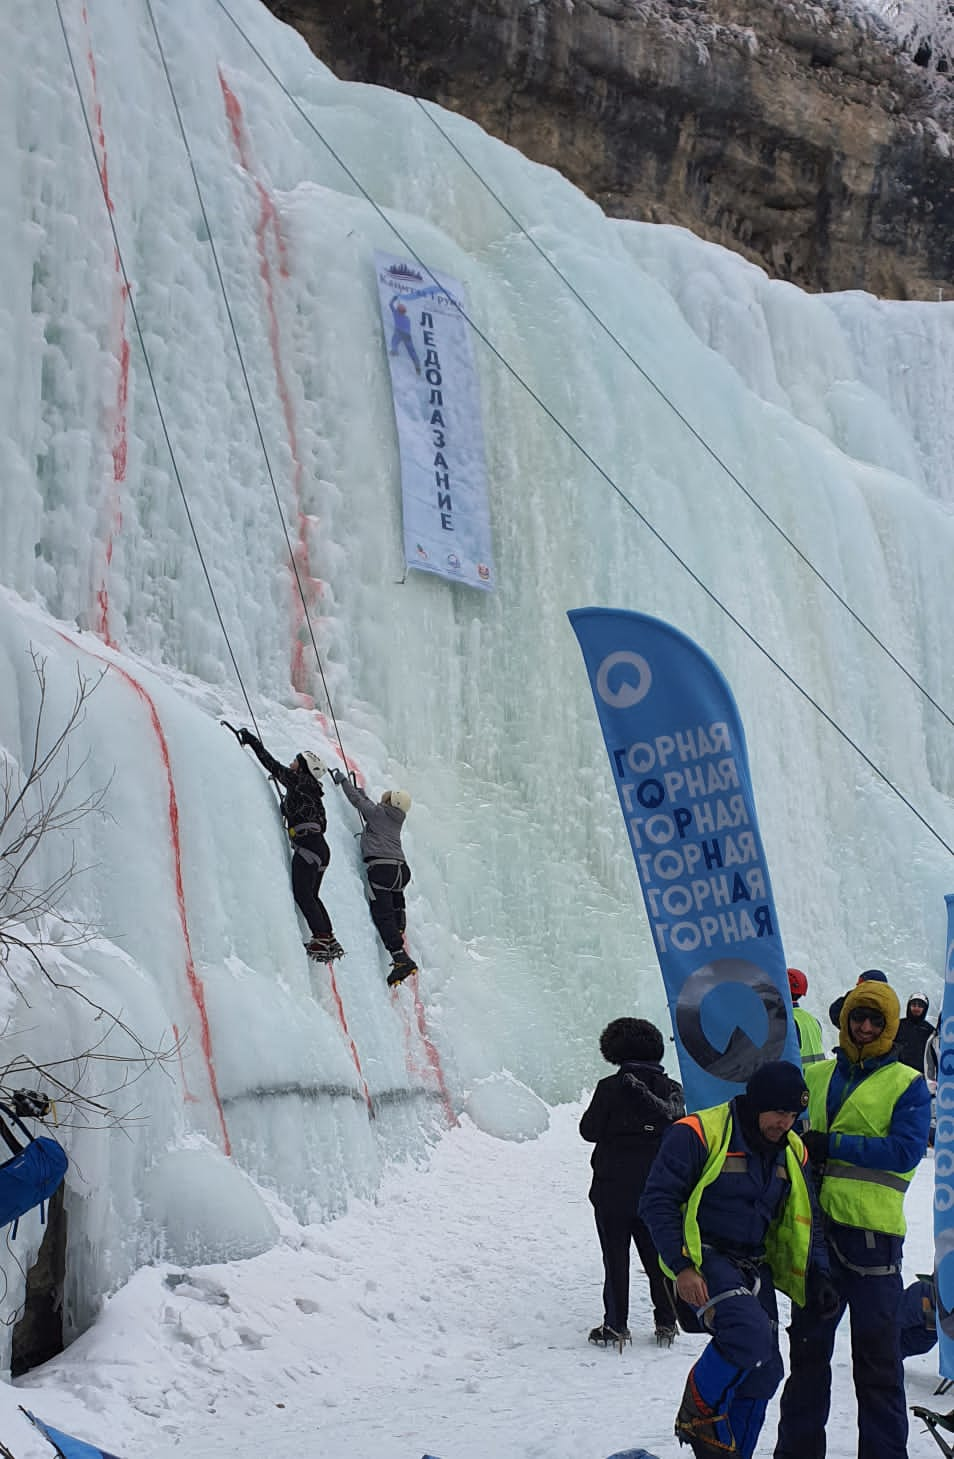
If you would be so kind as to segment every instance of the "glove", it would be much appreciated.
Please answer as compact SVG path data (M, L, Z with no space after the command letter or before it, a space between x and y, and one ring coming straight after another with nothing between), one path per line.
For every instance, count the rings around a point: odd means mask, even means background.
M841 1306L841 1298L838 1288L827 1273L812 1271L809 1278L808 1305L813 1315L823 1321L831 1321L837 1316Z
M337 786L339 785L345 778L342 772L336 768L332 768L329 772L331 778Z
M828 1157L830 1142L830 1135L826 1132L809 1130L803 1134L801 1138L806 1149L810 1160L813 1165L822 1165Z

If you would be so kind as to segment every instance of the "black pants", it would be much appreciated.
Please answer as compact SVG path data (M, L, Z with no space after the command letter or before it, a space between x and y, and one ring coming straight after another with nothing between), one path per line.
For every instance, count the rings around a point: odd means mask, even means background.
M847 1267L832 1250L831 1275L841 1295L841 1309L835 1317L826 1321L793 1304L789 1332L790 1374L782 1394L775 1459L823 1459L827 1452L825 1430L831 1404L832 1358L837 1327L846 1309L850 1316L852 1367L858 1414L858 1459L906 1459L908 1427L898 1314L902 1285L900 1270L884 1275L863 1275ZM875 1246L870 1253L872 1263L901 1265L901 1238L875 1233ZM847 1259L857 1262L859 1252L853 1249ZM860 1230L854 1233L859 1239L866 1234ZM839 1399L844 1411L844 1394Z
M642 1184L636 1190L631 1186L611 1181L593 1181L590 1195L603 1257L604 1273L603 1301L605 1324L620 1332L628 1326L629 1304L630 1242L635 1243L640 1260L648 1279L655 1323L666 1327L675 1326L675 1319L658 1260L658 1255L648 1229L636 1212Z
M406 915L404 890L411 878L410 870L404 862L380 862L366 863L366 872L369 885L370 901L370 914L383 945L392 957L403 952L403 936L406 925Z
M298 837L292 841L293 853L291 870L293 893L297 904L305 918L314 937L326 938L332 935L332 922L319 896L320 885L330 860L330 853L325 837L315 831Z

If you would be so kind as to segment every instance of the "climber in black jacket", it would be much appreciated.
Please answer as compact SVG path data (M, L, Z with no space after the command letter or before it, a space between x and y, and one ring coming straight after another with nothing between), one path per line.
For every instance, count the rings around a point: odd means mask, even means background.
M330 860L330 851L325 837L326 817L321 779L327 768L318 755L310 751L302 751L287 766L273 758L251 731L243 728L235 732L241 744L250 748L261 764L282 788L281 811L286 824L293 852L291 872L294 897L313 935L305 947L310 957L328 962L344 955L344 950L335 938L330 917L319 896L320 886Z

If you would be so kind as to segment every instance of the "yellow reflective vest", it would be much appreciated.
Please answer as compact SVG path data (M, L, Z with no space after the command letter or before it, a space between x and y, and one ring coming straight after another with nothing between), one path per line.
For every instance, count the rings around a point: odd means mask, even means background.
M826 1214L842 1225L901 1236L907 1231L902 1202L915 1171L893 1172L864 1167L837 1159L837 1139L832 1139L819 1194L819 1203ZM874 1071L848 1093L830 1126L827 1117L827 1096L836 1061L831 1059L804 1070L810 1096L809 1119L813 1130L883 1138L889 1135L896 1101L920 1074L908 1066L895 1061Z
M799 1007L794 1007L793 1012L798 1035L799 1045L803 1068L826 1059L823 1043L822 1031L818 1020L811 1013Z
M766 1255L775 1286L800 1306L805 1306L806 1275L810 1255L812 1216L811 1203L804 1170L807 1157L802 1141L794 1131L789 1131L785 1152L785 1174L790 1184L789 1192L769 1226L766 1238ZM699 1178L683 1208L684 1251L697 1270L702 1264L702 1241L698 1221L698 1209L704 1191L724 1170L728 1158L734 1161L740 1157L727 1157L733 1125L730 1107L728 1103L697 1111L686 1119L698 1122L709 1153ZM660 1258L660 1265L669 1277L675 1276Z

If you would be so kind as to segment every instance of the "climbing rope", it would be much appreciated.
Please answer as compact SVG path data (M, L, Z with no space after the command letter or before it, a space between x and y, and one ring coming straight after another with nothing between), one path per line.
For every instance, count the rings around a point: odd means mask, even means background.
M150 0L145 0L145 6L150 21L181 137L188 161L223 301L266 468L310 638L321 682L342 760L347 763L340 732L297 562L291 541L260 419L249 377L214 239L213 233L188 136Z
M162 432L169 455L172 469L196 550L223 637L250 717L257 731L257 722L220 608L198 535L179 465L169 432L149 354L145 341L110 202L96 150L96 145L61 7L61 0L54 0L72 75L97 175L99 179L116 255Z
M681 410L583 296L512 211L419 98L414 97L416 104L460 159L490 195L556 276L681 424L831 595L938 713L954 728L954 719L851 605L756 497Z
M954 855L953 847L890 778L743 623L694 570L606 470L524 378L461 305L457 303L458 311L476 336L528 397L613 491L700 590L854 752L949 854ZM367 203L434 284L441 283L397 225L381 207L306 112L221 0L215 2L311 131ZM954 721L892 654L833 588L833 593L953 727ZM650 381L696 438L722 467L724 463L663 393ZM810 562L792 541L791 546L810 567ZM743 484L729 472L744 492ZM632 362L643 373L634 358Z

